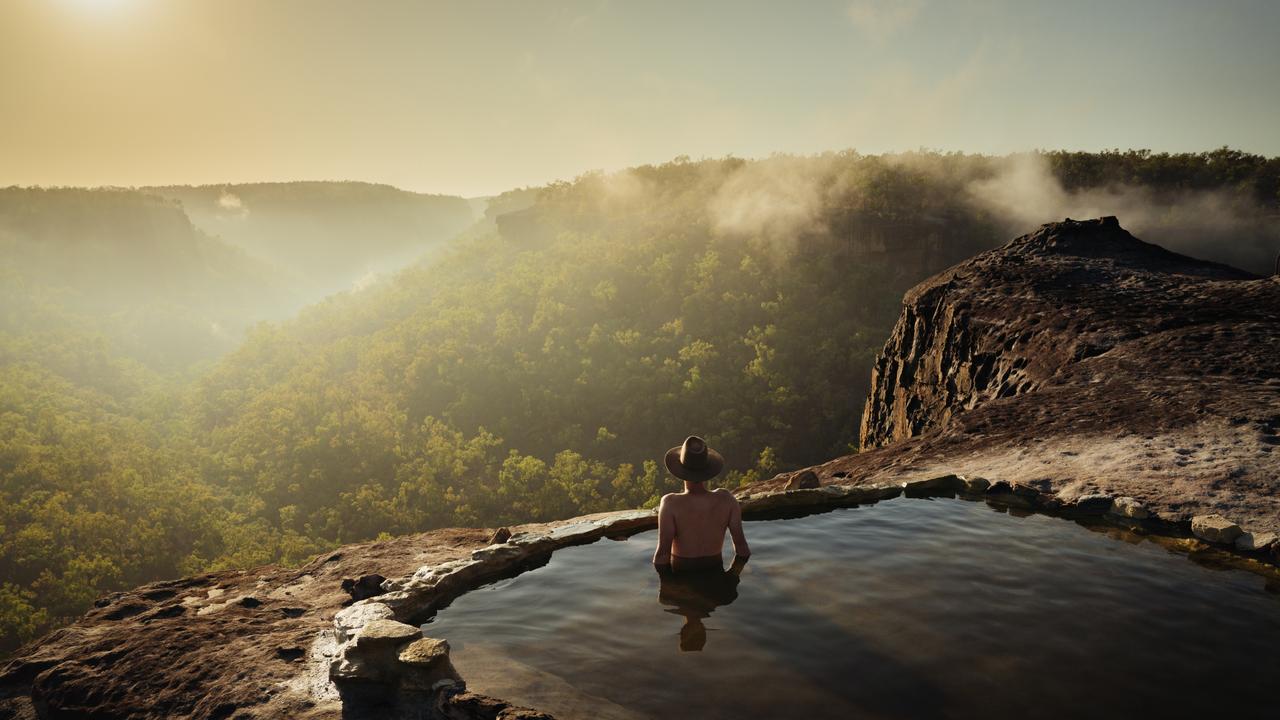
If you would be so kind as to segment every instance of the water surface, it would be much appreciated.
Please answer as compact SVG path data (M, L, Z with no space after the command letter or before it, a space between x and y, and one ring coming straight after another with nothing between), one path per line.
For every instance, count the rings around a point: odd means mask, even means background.
M655 532L556 551L546 566L463 595L423 627L426 634L449 639L454 662L471 689L569 718L954 718L1186 716L1193 713L1249 712L1280 718L1280 598L1260 575L1233 569L1213 569L1132 535L1127 542L1065 520L1043 516L1013 517L976 501L900 499L797 519L751 522L745 526L754 554L736 585L730 580L707 587L662 586L650 563Z

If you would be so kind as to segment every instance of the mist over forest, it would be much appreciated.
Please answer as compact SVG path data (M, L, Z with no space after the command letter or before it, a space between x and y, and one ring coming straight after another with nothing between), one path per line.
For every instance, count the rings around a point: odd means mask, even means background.
M940 270L1055 219L1116 215L1135 236L1187 254L1269 274L1280 246L1280 160L1224 149L1195 154L1042 152L999 157L924 152L877 156L846 152L758 159L677 160L470 200L360 183L286 183L98 189L10 187L0 195L0 652L71 619L105 593L164 577L273 562L296 563L338 544L455 525L502 525L653 504L675 484L655 461L668 446L694 432L726 453L729 487L854 451L871 364L896 318L903 291Z

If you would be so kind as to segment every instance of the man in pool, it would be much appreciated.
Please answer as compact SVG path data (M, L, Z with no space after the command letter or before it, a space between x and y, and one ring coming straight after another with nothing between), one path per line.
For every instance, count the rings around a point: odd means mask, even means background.
M723 457L698 436L690 436L680 445L669 450L665 456L665 464L671 474L684 481L684 492L664 495L659 506L659 541L652 561L660 573L671 571L677 573L700 570L723 571L722 550L726 529L731 536L736 556L730 573L738 575L750 554L743 530L740 506L735 497L725 489L707 490L705 483L720 473L724 465Z

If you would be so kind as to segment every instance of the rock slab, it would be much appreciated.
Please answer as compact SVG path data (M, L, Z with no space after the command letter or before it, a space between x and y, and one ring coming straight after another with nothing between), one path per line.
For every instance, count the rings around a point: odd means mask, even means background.
M1243 535L1243 531L1238 524L1218 514L1196 516L1192 520L1191 525L1192 533L1197 537L1208 542L1226 545L1232 544Z

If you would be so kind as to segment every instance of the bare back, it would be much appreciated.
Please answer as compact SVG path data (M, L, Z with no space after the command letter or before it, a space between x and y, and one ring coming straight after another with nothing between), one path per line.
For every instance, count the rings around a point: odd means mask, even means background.
M726 530L732 535L736 554L745 557L750 554L743 534L740 507L735 497L726 489L711 491L674 493L664 496L659 508L659 544L653 562L660 564L668 563L672 555L683 558L719 557L722 552Z

